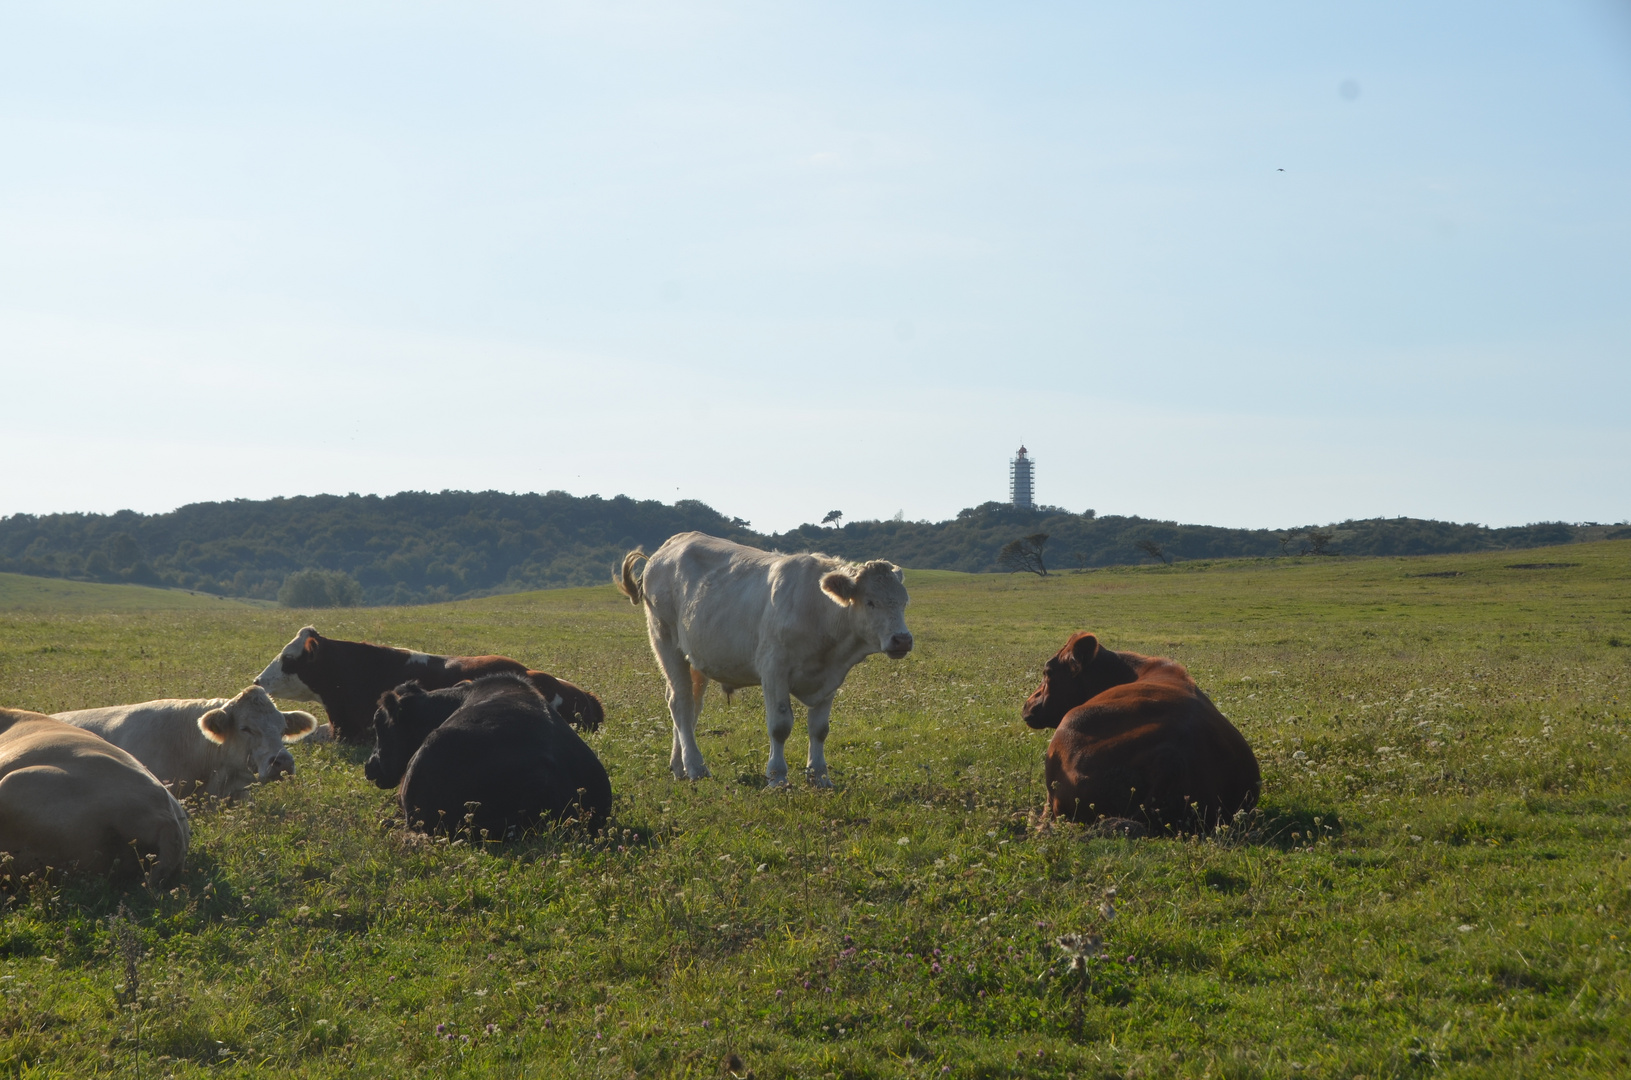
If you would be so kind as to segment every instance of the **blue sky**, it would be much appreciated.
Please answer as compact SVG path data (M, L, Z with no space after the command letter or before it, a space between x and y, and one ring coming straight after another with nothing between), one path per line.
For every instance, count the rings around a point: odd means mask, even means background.
M1618 0L1530 3L742 4L6 4L0 7L0 381L10 433L0 513L169 508L203 499L448 488L696 498L769 529L845 514L938 519L1006 492L1006 460L1022 441L1036 455L1038 499L1067 507L1229 525L1284 526L1396 513L1504 524L1546 519L1621 521L1631 513L1631 14Z

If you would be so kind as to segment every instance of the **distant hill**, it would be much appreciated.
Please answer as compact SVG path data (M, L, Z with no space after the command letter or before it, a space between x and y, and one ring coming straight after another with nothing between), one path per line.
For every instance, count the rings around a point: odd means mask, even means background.
M811 525L769 536L702 503L571 496L563 492L519 495L444 491L377 496L320 496L191 504L166 514L20 514L0 519L0 571L69 580L175 586L214 594L273 600L292 574L311 569L349 574L361 587L362 602L372 605L422 603L532 589L604 583L625 551L642 544L650 551L675 532L696 530L783 551L821 550L850 559L886 558L909 567L994 572L1003 546L1027 535L1046 533L1045 561L1054 570L1169 560L1297 555L1307 552L1350 555L1411 555L1530 547L1631 535L1631 528L1547 523L1503 529L1412 519L1376 519L1281 531L1230 529L1129 517L1077 515L1053 507L1024 512L993 501L941 522L860 521L833 528Z

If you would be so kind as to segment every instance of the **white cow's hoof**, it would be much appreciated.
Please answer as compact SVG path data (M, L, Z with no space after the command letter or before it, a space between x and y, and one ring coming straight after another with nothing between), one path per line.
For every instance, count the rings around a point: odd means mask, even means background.
M832 781L826 773L817 774L813 773L807 773L807 779L812 786L819 788L830 789L834 786Z
M701 765L693 772L688 773L686 778L692 780L698 780L711 777L711 770L705 765Z
M787 789L791 787L790 783L785 775L779 776L773 776L767 775L766 780L766 785L767 789Z

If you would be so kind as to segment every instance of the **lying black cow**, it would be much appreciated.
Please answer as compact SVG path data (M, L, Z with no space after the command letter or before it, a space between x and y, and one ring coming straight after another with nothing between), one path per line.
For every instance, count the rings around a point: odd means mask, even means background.
M544 823L573 819L583 823L603 821L611 811L612 793L608 775L597 756L525 677L501 673L431 692L410 681L383 695L374 718L376 749L365 765L365 776L382 789L400 786L399 801L410 827L424 832L454 832L468 827L474 835L496 840Z
M414 652L404 649L323 637L308 625L253 681L276 697L308 702L320 701L328 714L333 735L346 742L367 743L374 711L383 692L411 680L430 691L489 674L510 673L526 676L560 714L582 730L595 730L604 719L603 707L596 695L505 656L475 656L453 657Z

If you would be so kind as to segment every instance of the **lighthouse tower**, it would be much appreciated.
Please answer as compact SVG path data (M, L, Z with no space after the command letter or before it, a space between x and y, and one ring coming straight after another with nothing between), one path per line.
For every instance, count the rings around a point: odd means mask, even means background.
M1010 462L1010 501L1016 509L1034 510L1033 489L1033 473L1034 461L1028 455L1026 447L1022 445L1015 456Z

